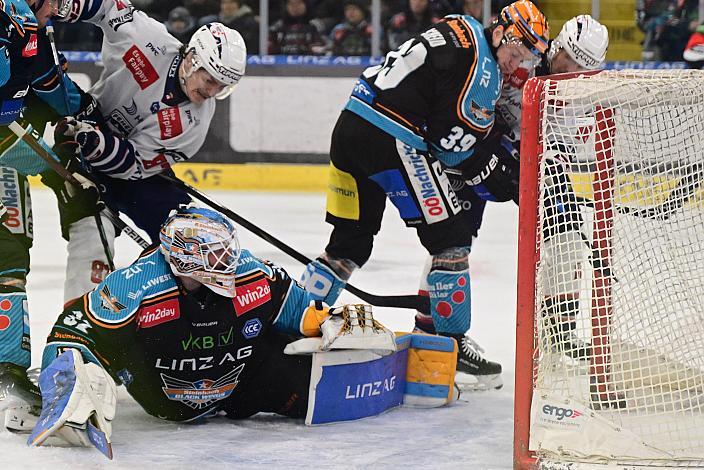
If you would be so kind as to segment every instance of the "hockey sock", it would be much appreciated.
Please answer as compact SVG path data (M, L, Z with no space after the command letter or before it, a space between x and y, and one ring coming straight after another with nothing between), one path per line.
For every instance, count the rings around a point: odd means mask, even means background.
M448 334L462 334L470 328L471 314L470 279L468 265L469 248L458 247L448 249L432 257L430 272L427 277L432 319L437 332Z
M329 305L334 305L345 286L352 273L358 267L352 260L340 258L335 258L324 252L321 256L307 265L301 279L301 283L314 299L323 301Z
M29 318L27 308L27 297L25 292L0 293L0 363L7 362L15 364L25 369L29 367L31 359L30 348L30 339Z
M78 297L91 290L102 281L109 271L108 263L95 219L91 215L71 224L69 231L68 256L66 270L66 278L64 286L64 303ZM113 224L103 217L102 222L109 245L111 253L114 253L114 246L115 232Z

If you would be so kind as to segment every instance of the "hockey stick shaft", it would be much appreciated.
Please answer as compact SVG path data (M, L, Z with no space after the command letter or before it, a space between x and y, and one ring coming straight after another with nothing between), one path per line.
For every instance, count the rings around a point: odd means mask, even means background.
M54 28L50 21L46 26L46 30L52 53L53 60L56 67L59 80L59 86L61 87L67 114L71 114L71 110L68 93L64 79L64 74L60 62L54 36ZM101 243L106 259L109 270L114 272L115 268L113 258L108 240L101 217L100 213L95 213L93 216L95 221Z
M224 214L249 231L278 248L288 255L307 266L312 260L228 208L216 202L203 193L184 182L172 176L161 173L161 177L183 190L193 197ZM380 307L389 307L413 309L430 314L430 303L428 297L417 295L396 295L384 296L371 294L361 290L350 284L346 284L345 289L369 304Z
M9 124L8 128L20 139L29 145L57 174L70 183L75 185L81 187L82 183L56 160L49 153L38 141L38 136L30 133L15 121ZM150 244L121 219L118 214L106 206L101 213L105 215L115 226L119 230L123 231L126 235L137 243L140 247L145 248Z

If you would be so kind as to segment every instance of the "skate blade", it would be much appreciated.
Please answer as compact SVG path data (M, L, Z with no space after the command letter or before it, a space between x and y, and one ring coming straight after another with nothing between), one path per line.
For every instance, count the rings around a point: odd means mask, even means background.
M18 434L30 434L39 418L37 414L32 413L32 408L27 405L22 405L24 406L10 407L5 411L4 424L5 428L10 432Z
M461 372L457 372L455 378L455 383L461 392L482 391L486 391L495 389L497 390L503 388L503 381L501 375L502 374L484 375L477 376Z

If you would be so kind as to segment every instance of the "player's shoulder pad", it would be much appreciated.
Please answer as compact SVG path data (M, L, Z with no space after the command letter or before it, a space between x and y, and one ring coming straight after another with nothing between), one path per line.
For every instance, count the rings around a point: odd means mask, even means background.
M87 21L94 22L99 22L108 15L112 17L109 26L116 30L116 25L131 21L134 10L135 10L130 0L72 0L72 5L71 10L68 16L64 21L69 22Z
M240 255L236 271L236 277L239 278L248 277L257 272L261 272L270 278L274 277L274 272L272 265L256 257L248 250L242 248Z
M116 326L129 320L135 313L142 302L175 291L179 288L168 264L157 247L145 252L133 263L127 267L113 272L92 291L88 294L88 310L91 315L102 322Z
M479 47L484 37L480 24L470 16L462 15L448 15L432 27L423 32L420 36L422 41L427 44L430 57L433 67L438 70L452 70L457 65L460 56L464 56L469 52L474 55L478 54Z
M0 22L6 27L13 27L17 29L20 34L24 35L26 31L36 32L38 28L38 24L34 13L24 0L4 0L0 2Z

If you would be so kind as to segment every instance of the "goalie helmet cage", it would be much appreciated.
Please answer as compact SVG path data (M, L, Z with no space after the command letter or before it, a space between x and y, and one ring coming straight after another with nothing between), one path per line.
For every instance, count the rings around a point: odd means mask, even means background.
M514 434L514 468L599 468L603 465L642 468L704 468L704 205L700 183L704 178L704 71L681 70L677 71L613 71L549 76L529 80L524 89L521 155Z

